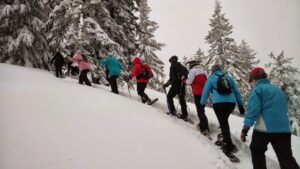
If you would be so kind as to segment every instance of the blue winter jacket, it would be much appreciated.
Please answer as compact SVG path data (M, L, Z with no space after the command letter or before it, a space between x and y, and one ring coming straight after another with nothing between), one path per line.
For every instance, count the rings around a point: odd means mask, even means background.
M210 94L211 92L212 94L212 103L236 103L237 101L238 105L244 106L243 105L243 103L241 95L236 84L231 76L225 75L231 86L233 91L229 94L223 95L218 93L217 90L217 81L219 77L220 76L224 74L222 71L218 70L211 74L205 84L202 95L200 103L201 105L205 105L206 101Z
M288 114L288 103L287 96L277 87L273 85L266 79L259 79L255 85L250 94L248 102L248 108L245 117L244 122L244 126L250 128L256 122L254 130L261 131L259 132L275 133L290 132L290 128Z
M121 67L120 63L113 55L109 55L108 58L99 60L99 64L102 65L107 65L109 72L109 77L110 77L114 75L115 75L119 76L121 71Z

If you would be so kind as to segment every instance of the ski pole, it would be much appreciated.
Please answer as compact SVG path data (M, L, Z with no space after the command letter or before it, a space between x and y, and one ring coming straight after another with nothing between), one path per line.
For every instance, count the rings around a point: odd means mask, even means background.
M166 89L163 85L163 90L165 94L167 94Z
M130 98L131 98L130 87L129 88L129 83L127 82L128 93Z

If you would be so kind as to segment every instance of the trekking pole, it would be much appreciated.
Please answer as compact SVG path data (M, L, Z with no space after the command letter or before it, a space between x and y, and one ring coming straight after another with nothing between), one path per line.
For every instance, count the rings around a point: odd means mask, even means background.
M182 96L180 96L182 93L181 94L182 90L184 84L185 83L181 82L180 88L178 96L178 103L176 107L176 111L178 109L180 102L180 97Z
M167 94L166 89L164 86L162 87L165 94Z
M171 111L170 110L170 109L168 101L167 91L165 87L163 85L163 89L166 96L166 99L168 111ZM169 113L170 113L171 112L169 112Z
M129 96L131 99L130 87L129 86L129 82L127 82L127 87Z

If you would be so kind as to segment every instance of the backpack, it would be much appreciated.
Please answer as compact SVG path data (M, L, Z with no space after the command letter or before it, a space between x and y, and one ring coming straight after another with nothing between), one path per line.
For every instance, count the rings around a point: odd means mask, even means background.
M176 75L178 80L184 80L188 78L188 76L189 72L187 68L180 64L179 65L177 75Z
M145 79L149 79L153 77L153 74L149 65L145 64L143 65L141 65L141 67L139 75L137 77L138 79L142 78Z
M223 75L216 75L218 76L217 83L217 87L216 91L217 90L219 94L223 95L230 94L232 91L232 85L231 87L230 83L226 77L224 73Z

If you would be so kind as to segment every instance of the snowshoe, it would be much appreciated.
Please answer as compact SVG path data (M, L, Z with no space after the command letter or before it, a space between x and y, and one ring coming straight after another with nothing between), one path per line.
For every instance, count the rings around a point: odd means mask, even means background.
M212 139L209 134L209 132L206 128L205 130L200 133L209 139L212 140Z
M148 102L146 103L149 105L151 105L157 101L158 101L158 98L153 99L151 102L151 100Z
M183 120L186 121L187 121L188 117L189 116L185 115L181 114L183 115L178 116L178 118Z
M235 163L239 163L240 161L240 159L232 153L230 152L223 152L229 159L231 162Z
M233 146L230 150L229 152L227 149L226 150L224 143L222 147L223 148L221 148L224 153L226 152L233 153L233 154L237 152L238 152L238 150L236 146L234 144Z
M194 120L193 122L189 117L188 119L188 115L180 115L175 117L177 117L177 118L185 121L186 122L191 123L189 124L194 124Z
M223 146L224 145L223 140L222 142L223 137L222 133L221 133L217 135L217 141L215 141L215 145L219 146Z
M166 112L167 115L176 116L176 112Z

